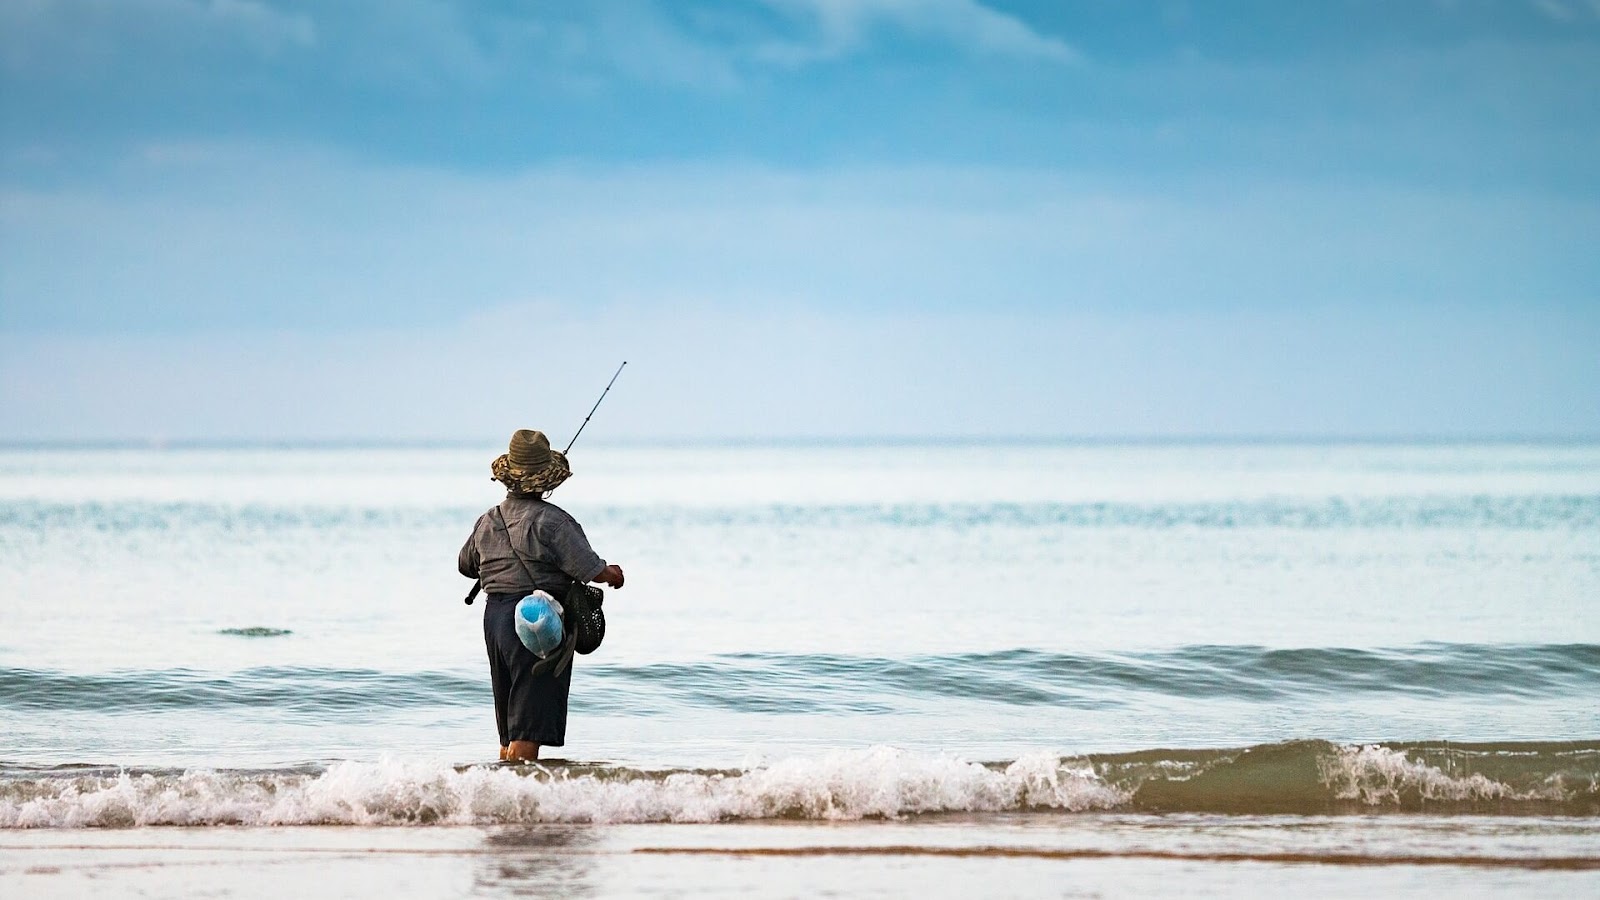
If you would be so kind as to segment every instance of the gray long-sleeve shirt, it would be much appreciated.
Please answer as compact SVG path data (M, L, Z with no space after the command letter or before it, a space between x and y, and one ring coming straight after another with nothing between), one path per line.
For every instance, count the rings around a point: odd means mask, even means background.
M510 495L499 506L506 528L503 532L491 510L478 518L472 534L458 554L458 570L466 577L478 579L487 593L528 593L541 588L559 598L573 579L586 583L593 581L607 565L593 550L581 526L573 517L552 503L528 496ZM508 540L508 534L523 556L520 564Z

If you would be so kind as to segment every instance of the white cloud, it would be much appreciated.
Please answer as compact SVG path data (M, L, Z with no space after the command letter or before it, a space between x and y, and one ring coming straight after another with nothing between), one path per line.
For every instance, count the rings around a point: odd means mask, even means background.
M98 74L118 53L157 58L197 47L214 47L220 43L246 48L259 56L271 57L287 50L307 50L318 43L316 22L307 14L282 11L256 0L9 0L0 4L0 62L13 73L39 67Z
M341 333L214 331L175 335L0 335L0 433L11 439L496 439L516 426L575 427L621 358L630 360L625 379L608 399L597 439L895 436L1330 435L1592 434L1600 432L1600 416L1589 402L1600 366L1591 351L1600 329L1582 317L1531 317L1514 311L1303 309L1126 314L1085 312L888 314L762 308L599 310L568 302L557 307L512 305L469 323L423 329L363 328Z
M779 63L799 64L842 56L865 45L874 27L890 27L912 34L936 38L978 53L1072 63L1080 59L1079 53L1065 41L1042 34L1015 17L994 10L974 0L764 0L779 9L812 22L818 32L812 41L777 41L762 45L757 52L758 57Z
M6 189L0 196L0 289L12 324L112 322L164 326L191 320L214 326L246 321L293 328L379 319L397 324L451 319L519 297L542 295L595 308L638 302L658 306L690 299L725 308L753 298L804 307L938 310L975 307L1133 309L1278 306L1288 303L1561 303L1583 296L1593 257L1582 237L1600 230L1600 213L1580 198L1245 179L1151 183L977 167L886 167L815 171L725 165L547 166L510 174L465 174L357 164L335 157L221 145L172 143L147 146L113 185Z
M338 158L239 147L152 146L114 187L6 190L0 197L0 433L12 437L493 437L524 415L566 417L624 355L638 366L614 434L698 436L889 434L1594 431L1600 318L1573 305L1600 220L1584 202L1365 186L1233 181L1177 187L978 168L870 168L819 172L721 166L547 167L513 174L469 175L356 165Z
M210 0L209 4L195 4L195 12L216 21L251 32L269 43L282 42L307 47L316 43L317 31L311 18L305 14L281 12L261 3L250 0Z
M725 31L679 24L662 12L671 7L643 0L610 0L591 4L580 15L566 22L566 29L581 35L580 48L590 61L640 81L719 91L733 90L743 83L741 68L752 63L798 66L869 50L876 29L889 29L926 38L975 54L1064 62L1078 61L1080 55L1064 41L1037 32L1022 21L971 0L762 0L786 15L781 37L760 28ZM805 37L791 35L797 28Z
M740 77L726 48L701 41L668 21L652 6L645 4L608 4L596 4L591 11L593 18L586 24L592 36L590 46L611 68L642 82L719 91L732 90L740 84Z
M1600 0L1529 0L1529 5L1548 19L1562 23L1575 23L1587 20L1600 19Z

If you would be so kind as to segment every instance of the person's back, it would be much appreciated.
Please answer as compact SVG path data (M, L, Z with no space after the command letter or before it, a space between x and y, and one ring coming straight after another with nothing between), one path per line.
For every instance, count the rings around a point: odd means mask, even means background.
M509 493L506 499L480 517L457 562L462 575L477 578L487 593L511 593L544 590L559 598L572 580L598 582L606 564L591 548L580 524L562 508L535 494Z
M608 564L593 551L581 526L573 517L544 497L572 475L564 455L550 448L547 438L539 431L519 430L511 438L509 450L490 466L494 478L507 486L507 499L480 516L457 558L461 574L477 579L487 595L484 622L485 643L489 657L502 759L537 760L539 746L563 746L572 666L535 670L540 660L523 642L516 632L515 609L517 602L538 589L561 598L574 583L601 583L620 589L625 581L621 567Z

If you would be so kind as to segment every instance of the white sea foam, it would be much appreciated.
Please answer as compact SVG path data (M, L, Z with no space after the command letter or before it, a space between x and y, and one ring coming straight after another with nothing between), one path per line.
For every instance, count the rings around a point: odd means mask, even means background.
M1200 751L1208 760L1150 759L1145 752L1124 758L1063 759L1048 751L1026 755L1001 768L952 757L879 747L783 759L763 766L728 772L638 770L588 766L542 768L470 767L408 759L337 763L322 771L49 774L0 778L0 828L351 824L360 825L683 822L766 819L850 820L946 812L1075 811L1116 809L1321 812L1340 802L1378 808L1542 803L1545 810L1593 810L1598 785L1592 767L1566 750L1514 761L1492 756L1494 766L1510 783L1471 769L1490 760L1485 751L1459 753L1445 747L1406 750L1378 745L1346 746L1301 742L1238 750ZM1298 760L1315 757L1315 782L1308 783Z
M1394 805L1413 797L1424 801L1463 802L1512 800L1562 800L1566 796L1559 782L1520 792L1501 782L1474 772L1449 773L1430 763L1409 757L1404 751L1377 745L1334 746L1331 753L1319 757L1318 763L1323 782L1339 800L1355 800L1373 806Z
M554 771L529 775L509 768L456 768L440 764L393 759L371 763L339 762L320 774L243 774L196 770L174 775L139 774L43 779L0 786L0 827L125 827L145 825L482 824L533 822L709 822L730 819L791 818L844 820L946 811L999 811L1040 808L1078 811L1119 806L1129 798L1096 777L1092 771L1045 753L1024 757L1000 770L949 757L879 747L782 761L736 774L675 773L660 775Z

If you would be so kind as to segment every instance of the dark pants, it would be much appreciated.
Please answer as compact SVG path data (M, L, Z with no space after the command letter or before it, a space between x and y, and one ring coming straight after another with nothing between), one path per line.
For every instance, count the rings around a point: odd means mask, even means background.
M515 607L522 594L489 594L485 608L484 631L495 701L496 717L501 747L513 741L527 741L543 746L562 746L564 742L572 666L567 666L560 677L548 673L533 675L531 669L540 660L522 644L515 631Z

